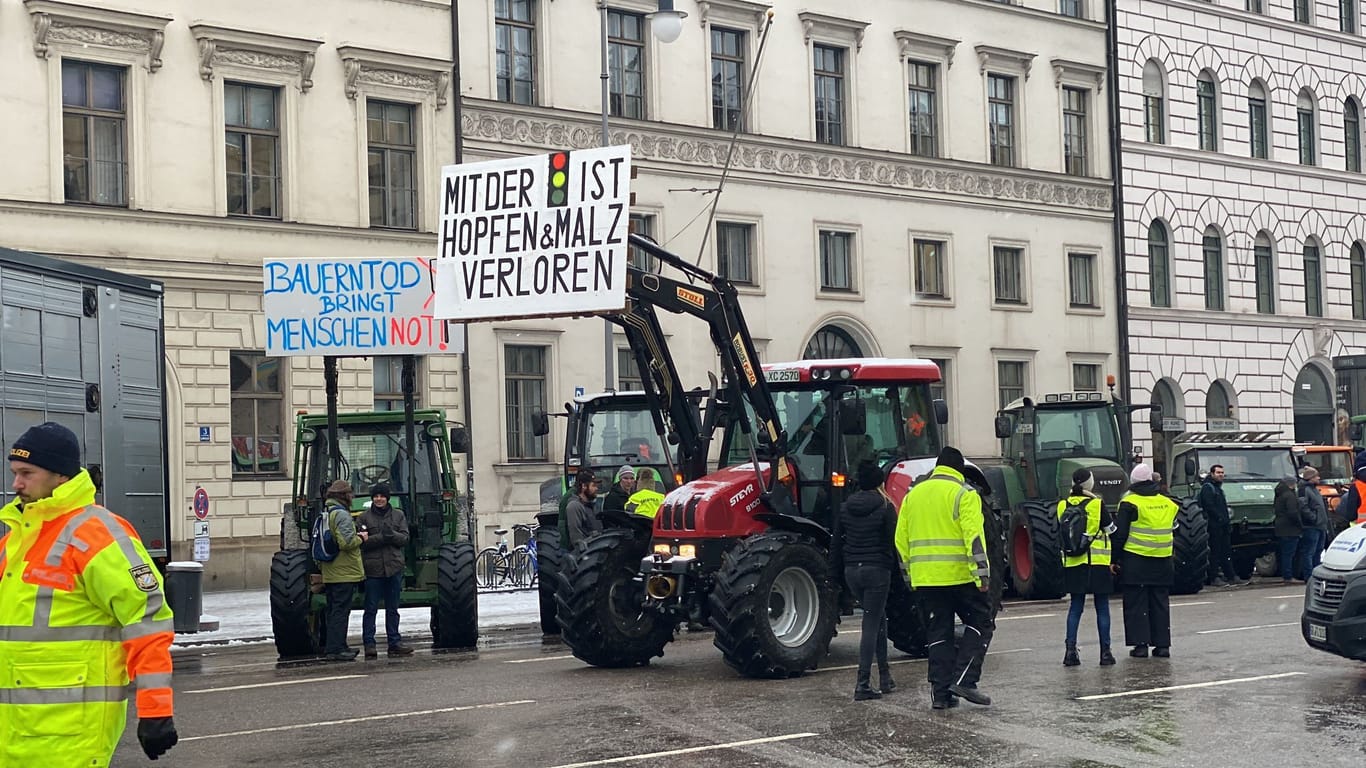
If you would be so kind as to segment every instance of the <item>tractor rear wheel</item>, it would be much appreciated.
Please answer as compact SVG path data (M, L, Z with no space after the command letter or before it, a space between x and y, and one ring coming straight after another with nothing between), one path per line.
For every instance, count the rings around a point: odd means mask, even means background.
M1059 533L1058 519L1052 505L1042 502L1027 501L1019 505L1010 517L1009 562L1014 590L1019 597L1026 599L1054 599L1062 596L1064 589L1063 561Z
M539 606L541 628L544 635L560 635L560 629L556 616L557 607L555 599L555 592L559 582L562 554L558 526L553 522L548 523L543 521L536 530Z
M926 629L917 599L899 571L892 574L886 606L887 627L888 639L895 648L915 658L926 658Z
M663 656L665 646L673 639L675 624L662 614L646 610L643 582L638 578L639 566L646 553L646 542L628 530L607 530L588 539L562 560L556 592L557 618L562 638L577 658L593 666L613 668L644 666L654 657Z
M722 651L725 662L745 676L760 678L781 678L797 676L814 667L826 655L835 632L837 598L831 581L826 554L808 539L791 532L766 532L746 538L724 555L710 599L710 618L715 631L714 644Z
M313 614L309 575L311 561L307 550L278 551L272 558L269 588L271 615L275 645L281 659L317 655L321 648L318 633L322 620L321 614Z
M1196 594L1203 588L1209 569L1210 550L1208 524L1206 516L1195 500L1187 500L1182 503L1176 519L1176 527L1173 534L1174 576L1172 594Z
M477 590L475 578L475 549L469 541L444 542L438 549L437 596L431 610L431 627L434 649L467 649L476 647L478 639L478 619Z

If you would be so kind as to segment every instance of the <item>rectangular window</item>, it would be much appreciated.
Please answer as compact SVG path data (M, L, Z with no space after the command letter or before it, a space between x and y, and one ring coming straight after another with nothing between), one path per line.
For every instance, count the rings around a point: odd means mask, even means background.
M495 18L497 97L499 101L529 105L535 102L535 0L495 0Z
M416 229L416 202L415 162L416 148L414 122L415 109L410 105L367 100L367 126L370 224L374 227L405 229Z
M1356 21L1355 5L1357 0L1339 0L1340 22L1340 31L1350 34L1355 33Z
M1165 109L1164 98L1160 95L1144 94L1144 103L1145 138L1148 143L1165 144Z
M1015 247L997 246L993 248L994 294L995 302L1003 304L1025 304L1025 297L1023 287L1023 249Z
M545 436L534 435L532 419L533 413L547 411L547 384L546 369L547 347L527 345L506 345L504 349L505 363L507 454L509 460L543 460L548 458Z
M854 290L853 272L854 248L854 233L821 230L819 234L820 268L821 290L850 292Z
M1021 398L1026 394L1025 383L1027 372L1027 363L1023 361L997 361L997 367L999 408L1005 408L1011 403Z
M990 74L988 78L988 111L990 154L990 162L995 165L1010 167L1015 164L1014 103L1015 81L1013 77Z
M1250 130L1251 136L1251 152L1253 157L1264 159L1268 158L1266 100L1259 98L1250 97L1248 101Z
M910 154L926 157L938 157L937 136L937 65L910 61L909 66L909 96Z
M845 98L845 59L846 49L819 45L814 45L813 50L815 86L815 109L816 141L823 143L841 145L846 143L844 106Z
M284 404L282 386L282 360L254 352L231 352L230 359L232 458L233 475L241 475L282 472L281 447Z
M1074 18L1083 18L1082 0L1060 0L1059 10L1060 14L1066 16Z
M1269 245L1255 245L1254 250L1254 265L1258 313L1275 314L1274 277L1274 265L1272 249Z
M278 100L281 89L240 83L224 82L224 93L226 156L227 210L230 215L275 218L281 218L280 197L280 126L278 116Z
M1065 173L1076 176L1086 176L1088 167L1087 107L1088 93L1085 89L1067 87L1063 89L1063 112Z
M1264 0L1246 0L1246 10L1250 12L1260 14L1264 13Z
M1073 363L1072 367L1073 379L1073 391L1086 392L1100 392L1100 365L1094 364Z
M1207 310L1220 311L1225 310L1223 287L1224 280L1223 274L1222 244L1218 235L1210 233L1204 236L1203 245L1205 305Z
M1316 148L1314 114L1312 109L1297 109L1299 152L1299 159L1301 165L1316 165Z
M607 13L608 33L609 88L609 101L610 115L638 119L645 119L644 40L644 16L610 9Z
M1069 306L1079 308L1094 308L1098 306L1097 299L1095 267L1096 258L1094 254L1084 253L1069 253L1067 257L1068 261Z
M403 356L378 356L373 359L373 383L374 411L402 411L404 407L402 374L403 364ZM421 364L421 358L417 358L414 365L414 408L421 407L417 381L420 380L418 369Z
M717 266L719 274L734 283L746 285L755 285L757 281L754 273L753 246L754 225L750 224L726 222L718 222L716 226L717 236Z
M946 287L944 262L946 242L916 239L913 243L914 261L915 292L918 298L944 299L948 297Z
M1197 80L1197 99L1199 142L1200 149L1214 152L1217 148L1216 129L1217 123L1215 86L1212 81L1202 78Z
M617 349L618 391L635 391L644 389L643 381L640 377L640 372L634 355L630 349Z
M712 41L711 64L712 88L712 127L727 130L743 129L743 110L747 73L745 54L747 41L746 32L716 27L712 27L711 35Z
M126 131L127 127L126 68L69 60L62 60L63 170L65 201L113 206L127 206L127 178Z
M1311 12L1310 10L1311 4L1310 0L1294 0L1294 18L1297 23L1307 24L1311 23Z
M1307 316L1319 317L1323 315L1322 298L1322 274L1319 248L1313 244L1305 244L1303 251L1303 263L1305 287L1305 312Z
M644 237L651 240L655 239L655 225L656 217L652 214L633 214L629 216L630 232ZM630 246L628 250L628 263L644 271L651 272L659 271L656 259L635 246Z

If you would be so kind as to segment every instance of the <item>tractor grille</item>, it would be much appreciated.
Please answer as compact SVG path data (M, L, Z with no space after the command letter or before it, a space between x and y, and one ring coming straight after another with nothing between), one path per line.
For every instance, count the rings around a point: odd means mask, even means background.
M685 503L672 503L663 505L658 514L658 526L660 530L673 531L689 531L696 530L696 509L700 499L694 496Z
M1326 579L1315 576L1311 578L1309 590L1310 599L1308 611L1330 617L1335 616L1342 602L1346 588L1346 582Z

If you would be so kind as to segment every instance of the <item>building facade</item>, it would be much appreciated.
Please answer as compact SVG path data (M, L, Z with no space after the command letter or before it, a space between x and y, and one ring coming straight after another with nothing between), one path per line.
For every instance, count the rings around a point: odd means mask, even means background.
M650 32L650 0L608 0L610 143L633 146L636 230L735 282L763 360L855 355L930 358L941 362L951 417L949 436L971 456L995 456L992 417L997 406L1026 394L1103 388L1106 374L1115 372L1118 320L1114 270L1105 29L1100 2L946 0L835 2L772 5L743 0L680 1L674 5L688 14L677 40L664 44ZM462 88L467 161L600 145L599 10L590 0L460 3ZM563 420L553 420L549 437L532 435L527 416L537 410L559 411L577 388L629 387L633 375L620 333L605 342L602 322L592 318L479 323L469 328L476 443L476 503L483 534L535 514L540 482L556 476L563 449ZM685 385L702 385L717 366L705 328L696 320L665 318ZM739 132L725 188L716 192L737 123ZM754 82L747 75L763 54Z
M1332 357L1361 352L1366 340L1366 219L1361 208L1366 182L1361 172L1361 112L1366 86L1359 69L1366 49L1356 0L1317 3L1285 0L1138 0L1119 4L1118 27L1128 325L1134 399L1160 404L1168 421L1149 446L1157 455L1181 430L1275 429L1304 442L1345 442L1347 435L1335 416Z

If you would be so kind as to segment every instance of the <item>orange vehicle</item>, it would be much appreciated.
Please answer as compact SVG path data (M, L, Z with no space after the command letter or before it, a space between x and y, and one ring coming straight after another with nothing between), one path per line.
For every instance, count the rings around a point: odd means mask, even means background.
M1340 501L1352 481L1352 472L1354 449L1348 446L1305 445L1305 463L1316 468L1320 474L1319 490L1324 497L1330 513L1334 513Z

